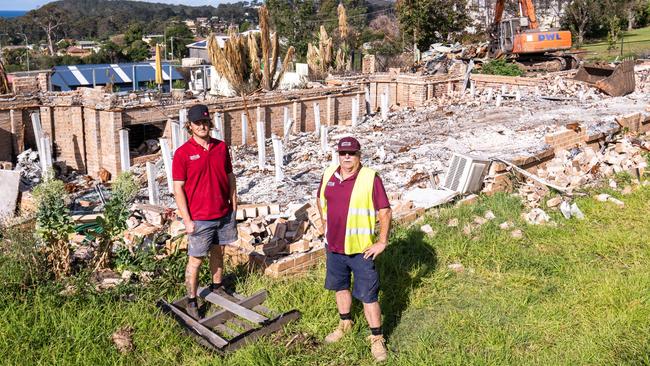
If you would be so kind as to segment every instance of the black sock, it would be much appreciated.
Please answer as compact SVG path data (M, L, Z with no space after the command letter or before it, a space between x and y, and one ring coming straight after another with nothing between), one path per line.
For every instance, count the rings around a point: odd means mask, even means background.
M215 291L221 287L222 285L222 283L221 282L217 283L213 283L215 282L211 283L210 288L211 291Z
M195 297L193 298L188 298L188 306L197 307L198 305L197 298Z
M382 335L382 331L381 326L379 327L375 327L377 328L370 327L371 333L374 336Z
M339 315L341 320L349 320L353 319L351 318L351 314L349 311L348 313L342 314L340 313Z

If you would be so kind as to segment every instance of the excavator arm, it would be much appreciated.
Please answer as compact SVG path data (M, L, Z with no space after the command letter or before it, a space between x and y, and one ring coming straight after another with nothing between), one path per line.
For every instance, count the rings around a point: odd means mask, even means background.
M519 5L524 17L528 18L529 22L529 29L537 29L539 26L536 16L534 4L533 4L532 0L518 0ZM497 0L495 5L494 24L498 24L501 22L505 8L505 0Z

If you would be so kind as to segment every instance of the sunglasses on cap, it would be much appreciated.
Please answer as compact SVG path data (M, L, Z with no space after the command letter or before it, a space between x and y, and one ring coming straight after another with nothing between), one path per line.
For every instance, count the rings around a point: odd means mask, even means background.
M358 151L339 151L338 154L340 156L356 156L358 153Z

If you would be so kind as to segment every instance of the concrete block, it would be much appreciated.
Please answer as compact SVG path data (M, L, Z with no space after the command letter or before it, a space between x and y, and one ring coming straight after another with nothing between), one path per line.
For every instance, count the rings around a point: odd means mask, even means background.
M8 170L0 170L0 219L4 217L12 217L15 211L19 192L20 173L18 171Z

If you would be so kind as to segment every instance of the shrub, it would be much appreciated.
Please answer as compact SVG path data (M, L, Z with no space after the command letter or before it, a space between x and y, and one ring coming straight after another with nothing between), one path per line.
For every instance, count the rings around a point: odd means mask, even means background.
M47 178L34 189L34 195L37 207L36 222L36 234L39 239L51 268L56 278L60 279L66 276L70 273L70 258L69 235L75 230L67 207L64 200L66 194L64 182L53 178Z
M496 75L513 76L521 76L525 73L515 64L507 61L503 59L495 59L483 64L481 71L481 73L486 74Z
M186 85L186 83L182 80L176 80L172 83L172 87L175 89L185 89Z
M98 222L101 228L98 234L98 249L95 256L95 269L103 268L107 268L111 261L113 242L117 240L126 227L126 221L129 216L129 212L128 207L135 197L139 189L132 173L128 172L124 172L119 175L112 186L111 196L105 206L104 217L99 218Z

